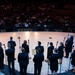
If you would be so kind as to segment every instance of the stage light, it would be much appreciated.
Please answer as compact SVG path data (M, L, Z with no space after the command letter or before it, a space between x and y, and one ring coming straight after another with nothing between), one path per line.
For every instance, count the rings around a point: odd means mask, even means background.
M36 32L34 33L35 39L38 39L38 32Z
M29 38L30 33L29 32L25 32L25 37L28 38Z
M33 33L35 34L36 37L38 34L38 32Z
M14 37L16 34L17 33L13 33Z

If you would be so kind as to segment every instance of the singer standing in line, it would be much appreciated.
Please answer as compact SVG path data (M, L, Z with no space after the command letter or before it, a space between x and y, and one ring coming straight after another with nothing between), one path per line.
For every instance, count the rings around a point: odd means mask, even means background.
M70 38L70 43L69 47L71 47L69 49L69 53L73 52L72 51L73 45L74 35L71 35Z
M24 40L23 45L22 43L22 48L24 48L26 53L27 53L31 52L29 50L29 45L27 44L27 40Z
M15 75L14 64L14 59L15 61L14 56L14 52L12 48L11 50L11 45L12 44L8 43L8 49L5 50L5 52L7 56L8 65L9 73L13 75ZM11 70L11 66L12 64L12 68Z
M42 46L40 41L38 41L38 46L35 47L36 50L38 50L39 47L40 49L42 54L43 52L44 54L44 46ZM39 51L35 51L37 52Z
M67 59L69 57L69 53L73 52L72 51L73 46L73 42L74 36L72 35L68 37L66 41L65 45L66 57Z
M59 53L58 55L57 50L56 47L53 51L53 55L52 53L51 56L49 58L50 63L50 67L52 74L55 74L56 75L56 73L58 69L58 65Z
M14 60L15 58L15 49L16 43L17 42L13 41L13 37L10 37L10 41L7 42L10 43L10 48L13 49L14 53Z
M64 50L63 52L64 46L62 42L60 42L60 46L58 48L59 59L60 69L60 74L61 72L62 65L62 61L64 54Z
M0 41L0 69L3 69L4 67L4 52L2 47L2 43Z
M18 60L20 68L20 75L27 75L27 68L29 61L29 57L27 52L23 47L22 49L22 53L19 53L18 56Z
M53 55L53 51L54 47L52 42L50 42L50 45L47 50L47 58L48 60L51 55L52 53Z
M64 46L62 42L60 42L60 46L58 48L58 53L60 57L61 61L63 60L62 59L64 55L64 50L63 52ZM61 63L62 63L63 62L61 62Z
M69 56L69 52L70 48L69 50L70 44L70 36L69 36L66 41L65 44L65 51L66 55L65 58L68 58Z
M33 60L34 64L34 75L40 75L41 73L42 63L44 60L44 56L42 52L41 54L41 49L40 48L36 48L38 49L35 51L37 51L35 55L34 56Z
M70 60L71 58L72 70L74 74L75 72L75 50L74 50L71 55Z

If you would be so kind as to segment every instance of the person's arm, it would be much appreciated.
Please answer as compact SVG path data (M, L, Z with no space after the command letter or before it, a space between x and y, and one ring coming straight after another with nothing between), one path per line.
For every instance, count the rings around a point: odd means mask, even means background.
M29 56L27 54L27 62L29 65Z
M58 48L58 54L60 51L60 45Z
M50 57L49 55L49 60L53 59L52 58L52 54Z
M16 42L14 40L14 48L16 46Z
M19 58L20 54L18 54L18 62L20 62L20 56Z
M22 46L23 48L23 43Z
M28 48L28 54L30 52L29 49L29 45Z
M72 59L73 55L73 54L72 52L70 59Z
M44 61L44 54L43 57L42 61Z
M49 59L49 46L47 49L47 59Z
M36 60L36 56L34 54L33 62L37 61Z
M4 52L2 47L2 54L3 56L2 57L4 58Z
M44 47L42 45L43 51L44 54Z

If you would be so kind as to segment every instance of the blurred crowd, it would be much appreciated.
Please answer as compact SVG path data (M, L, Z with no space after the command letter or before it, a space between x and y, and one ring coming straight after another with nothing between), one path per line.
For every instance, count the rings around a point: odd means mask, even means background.
M21 4L23 3L19 4L21 3L17 4L18 3L14 4L10 4L10 3L8 4L1 4L0 7L0 29L5 29L5 30L10 32L11 31L19 31L20 29L24 30L28 29L29 32L30 30L33 31L60 31L67 32L65 31L70 32L74 32L74 24L75 22L73 17L67 16L62 16L64 17L56 15L54 19L51 14L52 12L53 14L53 10L58 8L57 7L55 4L29 4L31 3L27 4Z

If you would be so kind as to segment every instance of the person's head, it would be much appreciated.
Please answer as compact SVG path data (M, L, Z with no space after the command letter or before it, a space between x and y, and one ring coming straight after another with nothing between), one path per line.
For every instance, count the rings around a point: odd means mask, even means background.
M52 41L51 43L50 41L50 45L53 45Z
M74 37L74 34L73 33L70 35Z
M2 43L0 41L0 46L2 46Z
M36 53L40 53L41 51L41 49L39 48L37 48Z
M24 40L24 44L27 44L27 40Z
M9 43L7 45L9 49L11 46L11 44Z
M56 47L55 49L54 47L53 53L57 53L58 52Z
M60 46L63 46L63 42L60 42Z
M25 49L23 48L21 50L23 54L25 51Z
M13 37L11 35L10 40L13 40Z
M74 40L72 39L74 39L74 34L71 34L70 39Z
M38 45L41 45L41 43L42 42L38 41Z
M69 39L70 39L70 35L66 38Z

